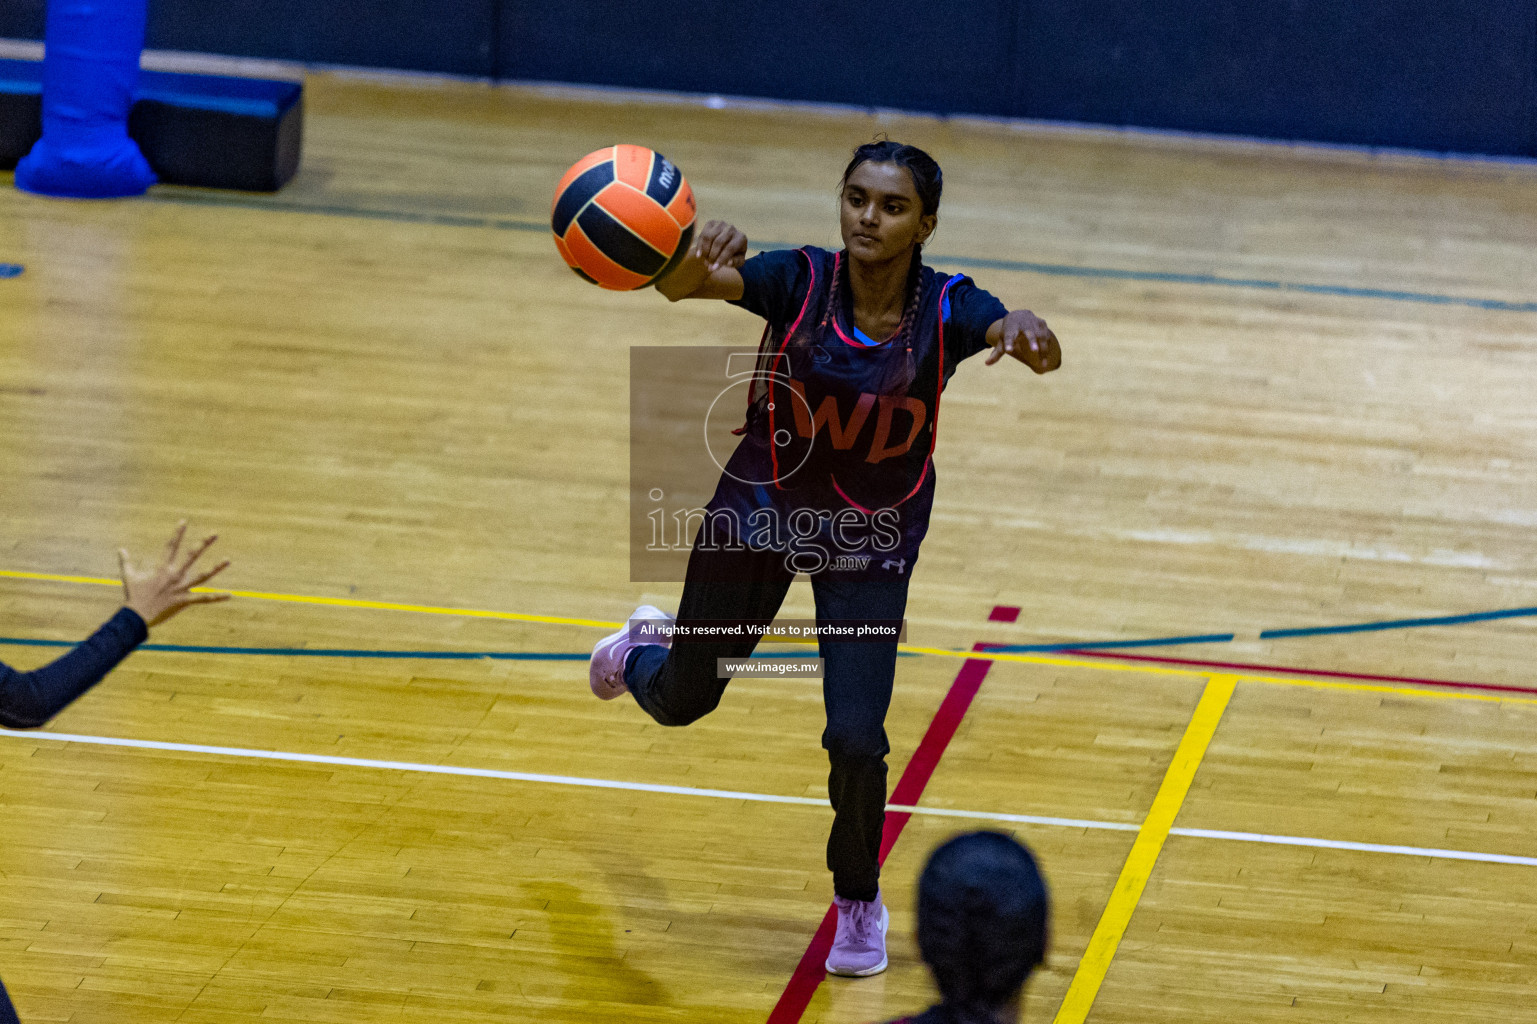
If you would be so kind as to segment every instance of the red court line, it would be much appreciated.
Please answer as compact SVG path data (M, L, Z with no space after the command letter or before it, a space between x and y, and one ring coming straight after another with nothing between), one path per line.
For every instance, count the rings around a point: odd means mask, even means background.
M1226 662L1152 656L1068 648L1055 653L1086 657L1112 659L1221 669L1283 673L1295 675L1379 682L1401 683L1445 688L1485 690L1524 694L1537 694L1536 688L1487 683L1322 670L1263 664Z
M968 659L964 662L944 700L892 792L889 803L910 806L916 805L984 680L992 661ZM835 907L830 906L768 1020L768 1024L798 1024L826 973L825 962L835 936L837 917ZM887 811L878 861L883 864L911 816L910 812ZM1001 617L1012 609L994 608L992 621L1011 621Z

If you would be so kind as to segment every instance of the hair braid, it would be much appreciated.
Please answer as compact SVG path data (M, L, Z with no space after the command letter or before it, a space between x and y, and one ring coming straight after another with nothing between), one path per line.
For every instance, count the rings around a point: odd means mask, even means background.
M911 287L906 296L903 314L895 331L887 343L888 347L887 368L883 376L880 390L886 394L904 394L916 377L917 371L913 348L919 316L923 280L920 243L915 249L909 273Z
M984 1007L968 1007L956 1005L949 1003L942 1003L939 1008L947 1024L997 1024L998 1016L992 1009Z
M828 302L821 322L824 327L838 315L838 306L840 299L841 280L844 261L840 257L835 259L835 269L831 275L832 279L830 286Z
M905 307L894 338L905 338L907 351L911 353L913 336L916 326L922 286L921 242L915 246L909 274L911 286Z

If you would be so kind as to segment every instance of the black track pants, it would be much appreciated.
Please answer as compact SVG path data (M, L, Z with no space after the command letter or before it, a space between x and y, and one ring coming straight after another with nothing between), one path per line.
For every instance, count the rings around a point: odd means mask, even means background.
M897 652L896 641L821 640L819 644L825 667L823 690L827 724L821 740L830 760L829 795L836 815L826 849L837 895L856 900L874 900L879 886L878 856L884 821L889 746L883 722L891 700ZM683 727L716 708L729 681L717 678L717 658L746 658L758 644L754 637L742 638L675 640L670 650L656 645L637 647L628 660L626 683L639 705L661 725ZM695 546L678 613L678 624L721 620L768 625L774 619L793 579L781 553L704 551ZM898 620L904 617L908 585L907 572L887 572L887 577L820 575L811 576L817 621Z

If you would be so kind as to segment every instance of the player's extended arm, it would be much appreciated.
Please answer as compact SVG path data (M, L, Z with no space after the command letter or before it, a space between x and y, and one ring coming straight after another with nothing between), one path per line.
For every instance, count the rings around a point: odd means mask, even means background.
M670 273L655 284L657 290L673 302L686 298L733 300L742 298L744 291L743 281L738 269L746 258L747 238L737 228L723 221L709 221L692 242L688 253Z
M1044 321L1029 310L1015 310L991 324L987 332L986 339L992 350L985 361L985 365L994 365L1005 353L1030 367L1036 374L1043 374L1059 368L1061 364L1061 352L1058 339Z
M190 589L206 582L228 565L227 561L192 578L187 577L197 559L216 538L209 535L178 562L177 556L187 524L181 523L168 544L163 563L156 569L139 571L131 566L125 551L119 551L124 587L124 607L83 643L45 667L29 672L17 672L0 663L0 724L8 728L37 728L98 682L148 636L148 627L165 621L187 606L229 599L229 594L190 594Z
M29 672L18 672L0 663L0 725L14 729L39 728L70 703L91 688L147 637L148 630L141 616L125 606L84 642L45 667Z

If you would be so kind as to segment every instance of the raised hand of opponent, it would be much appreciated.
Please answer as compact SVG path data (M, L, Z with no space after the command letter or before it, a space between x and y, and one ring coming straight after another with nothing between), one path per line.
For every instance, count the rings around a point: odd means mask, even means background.
M191 589L205 583L229 565L227 560L192 578L187 578L197 560L216 539L216 535L210 535L199 542L178 562L178 555L187 525L183 519L167 544L162 562L157 568L141 570L131 565L126 549L118 549L124 590L124 603L141 617L147 626L159 625L190 605L223 601L229 599L230 594L191 594Z

